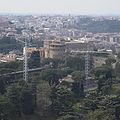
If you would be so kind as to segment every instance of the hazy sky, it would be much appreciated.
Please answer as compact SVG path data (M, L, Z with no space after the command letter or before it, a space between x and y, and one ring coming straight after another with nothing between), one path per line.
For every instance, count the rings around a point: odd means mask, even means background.
M29 13L46 14L79 14L96 15L94 14L101 15L120 15L120 0L0 0L0 11L1 13L5 12L10 13Z

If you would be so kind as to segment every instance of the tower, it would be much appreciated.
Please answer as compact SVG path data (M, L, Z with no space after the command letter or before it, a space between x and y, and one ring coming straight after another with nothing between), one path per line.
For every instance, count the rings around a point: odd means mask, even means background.
M85 54L85 83L86 81L85 85L87 89L90 85L90 80L89 82L90 75L89 77L90 71L90 56L89 51L90 53L89 49L89 45L87 41L87 45L86 48L87 46L86 50L87 50Z
M85 55L85 76L86 82L89 78L89 74L90 68L90 56L88 52L88 50Z
M23 65L24 71L23 70L24 74L23 75L25 82L28 82L28 65L27 52L27 42L25 38L25 46L23 50L24 60L24 64L23 62L24 67Z

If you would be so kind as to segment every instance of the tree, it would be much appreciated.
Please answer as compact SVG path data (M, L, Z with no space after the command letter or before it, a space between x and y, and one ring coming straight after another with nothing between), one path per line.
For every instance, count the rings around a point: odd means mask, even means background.
M10 85L7 89L7 90L6 94L5 94L8 99L13 106L14 110L16 116L21 116L21 91L22 87L17 84L12 84L14 85Z
M44 80L48 81L50 85L58 85L59 83L59 79L61 79L66 76L74 70L68 69L45 69L47 70L42 70L40 74L40 78L43 80Z
M34 112L35 107L34 94L32 94L32 91L30 87L28 86L26 86L22 89L21 94L22 92L21 97L21 109L23 114L27 114L27 115L35 113Z
M111 91L112 86L112 82L113 72L112 74L113 71L111 66L105 66L107 65L103 66L98 68L97 67L95 71L95 75L98 80L98 93L102 92L103 93L105 94L107 92L108 94L110 89Z
M110 65L110 66L117 61L116 60L116 59L112 57L108 57L108 59L106 59L105 63L106 61L106 65Z
M86 120L115 120L113 116L111 115L113 114L108 114L110 113L106 110L98 109L97 110L89 112L86 117Z
M120 77L120 63L118 61L115 67L115 71L116 77Z
M72 73L72 78L74 81L72 88L72 91L75 93L76 97L81 98L82 96L83 98L85 94L84 93L84 84L83 86L84 78L85 78L83 73L79 71L76 71Z
M48 81L50 85L55 85L59 84L59 78L60 78L62 74L58 74L58 70L56 69L47 69L49 70L45 70L41 71L40 76L42 80L44 80Z
M79 116L76 116L68 114L63 116L62 116L57 119L57 120L82 120L82 118L80 119Z
M54 113L54 114L58 114L71 111L74 101L73 95L72 91L68 90L66 87L60 86L56 86L52 88L51 96L52 106L51 104L52 110Z
M120 105L119 105L115 107L115 114L116 120L119 120L120 118Z
M0 96L0 120L15 120L15 118L12 104L10 103L8 99L4 96ZM14 117L13 118L13 116L14 116Z
M7 91L5 95L13 106L15 115L17 116L21 116L23 114L32 114L34 112L35 104L35 98L34 94L35 95L33 90L30 85L28 85L24 83L23 84L19 85L21 84L14 84L10 85L7 89Z
M13 62L4 63L0 63L0 74L8 73L16 71L22 70L23 66L21 61L11 61Z
M49 108L51 104L50 96L51 92L51 88L48 82L46 81L42 81L44 80L40 81L38 85L37 86L37 109L40 114L40 115L44 115L48 113L48 112L45 111L49 111Z
M117 56L120 60L120 51L117 55Z
M29 61L29 65L28 63L29 68L35 68L40 67L40 52L38 51L34 51L31 55Z
M3 95L6 91L6 85L4 80L2 78L0 81L0 95Z
M54 57L54 59L50 58L47 58L43 60L42 63L43 67L45 65L51 65L51 67L56 68L60 67L64 64L64 60L59 59L55 59Z
M15 49L21 50L22 46L20 43L19 43L14 39L13 38L4 36L4 37L0 39L0 53L7 53L13 50L17 50Z
M65 63L66 61L65 65L66 63L66 66L71 68L75 70L84 70L84 58L82 57L67 57Z

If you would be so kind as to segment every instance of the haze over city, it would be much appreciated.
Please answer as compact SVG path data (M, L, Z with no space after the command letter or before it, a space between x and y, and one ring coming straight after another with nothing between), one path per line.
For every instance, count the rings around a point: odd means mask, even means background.
M83 0L85 1L81 0L43 0L45 1L41 0L1 0L0 3L0 13L14 13L31 14L65 14L71 14L92 15L119 15L120 7L119 8L120 2L119 0Z
M120 6L120 0L0 0L0 120L120 120Z

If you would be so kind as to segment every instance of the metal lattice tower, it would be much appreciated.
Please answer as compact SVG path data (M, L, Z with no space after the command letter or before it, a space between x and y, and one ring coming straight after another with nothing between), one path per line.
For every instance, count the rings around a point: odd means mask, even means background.
M23 66L24 64L23 68L24 66L24 74L23 75L25 82L28 82L28 64L27 51L27 42L25 38L25 46L23 50L24 60Z
M86 83L86 87L89 87L90 85L89 77L91 76L89 76L90 72L90 60L89 47L88 42L87 45L87 50L85 54L85 77Z
M88 52L86 52L85 57L85 74L86 82L89 78L90 68L90 56Z

